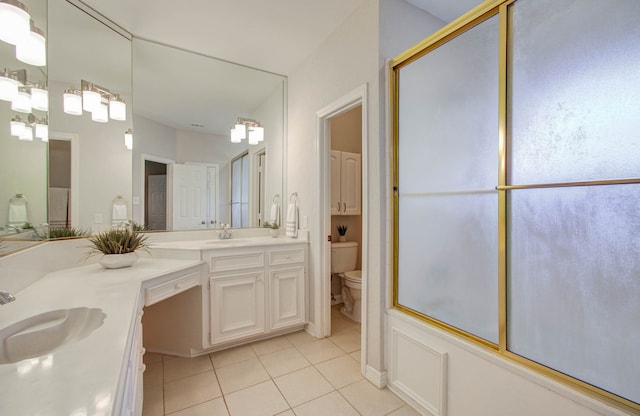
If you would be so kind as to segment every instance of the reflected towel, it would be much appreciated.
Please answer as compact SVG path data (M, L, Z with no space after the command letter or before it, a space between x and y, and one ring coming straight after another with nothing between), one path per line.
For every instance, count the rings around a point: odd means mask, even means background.
M112 225L118 225L128 220L127 210L127 206L123 204L115 204L113 205L112 214Z
M18 224L22 225L28 221L28 217L27 206L26 204L10 204L9 209L9 224Z
M291 202L288 206L287 212L286 229L286 236L291 237L297 237L298 221L298 214L297 205L295 202Z
M279 209L279 205L278 204L274 202L271 207L270 214L268 220L269 223L278 223L278 217L279 217L278 213Z
M51 187L49 190L49 224L53 226L68 226L69 224L69 190L68 188L59 188Z

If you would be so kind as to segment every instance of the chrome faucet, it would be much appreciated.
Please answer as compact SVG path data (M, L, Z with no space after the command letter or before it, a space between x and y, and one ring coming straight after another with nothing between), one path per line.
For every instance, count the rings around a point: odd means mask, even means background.
M220 239L231 239L232 237L232 231L230 227L230 224L222 224L222 229L218 234Z
M15 301L16 298L10 293L6 291L2 290L0 290L0 305L2 305Z

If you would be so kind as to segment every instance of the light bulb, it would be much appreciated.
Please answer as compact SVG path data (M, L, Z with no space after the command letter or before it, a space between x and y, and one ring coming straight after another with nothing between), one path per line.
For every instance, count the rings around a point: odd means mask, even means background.
M241 133L237 128L233 128L230 132L231 142L234 143L240 143L243 137L242 137Z
M24 87L20 87L18 93L17 97L13 100L11 105L11 109L18 112L27 113L32 113L31 96Z
M99 109L101 105L101 96L99 92L88 90L82 90L82 108L86 111L93 112Z
M12 101L16 99L18 94L18 89L21 84L18 80L14 79L10 74L8 70L0 71L0 99L7 101Z
M25 63L36 66L46 66L46 42L43 31L34 26L32 22L30 31L25 38L16 44L16 58Z
M26 128L25 123L18 117L14 117L10 122L10 134L13 136L19 137L23 134L23 130Z
M16 45L25 39L29 35L30 29L30 16L24 4L16 0L0 0L0 40L8 43L12 45Z
M257 145L259 142L259 138L258 133L257 135L254 127L250 127L249 130L248 139L248 143L251 145Z
M100 103L98 107L92 114L92 120L98 122L104 123L108 122L108 107L106 103Z
M32 127L27 125L23 130L20 136L19 135L19 140L28 141L33 141L33 131Z
M63 108L65 113L72 115L82 115L82 98L79 91L71 89L66 89L63 95Z
M37 110L44 111L48 111L48 91L40 86L36 86L31 88L31 100L32 108Z
M35 136L39 138L44 142L48 142L49 138L48 129L48 125L41 122L39 122L35 124Z
M125 146L128 150L132 150L133 146L133 133L131 129L129 129L125 132L124 137L124 142Z
M126 106L125 102L116 96L117 97L112 97L109 101L109 115L111 119L121 121L126 121Z

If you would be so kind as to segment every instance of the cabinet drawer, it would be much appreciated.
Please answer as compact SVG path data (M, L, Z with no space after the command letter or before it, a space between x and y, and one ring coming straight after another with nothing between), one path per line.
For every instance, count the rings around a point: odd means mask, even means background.
M145 290L145 305L148 306L163 300L177 294L199 285L201 284L201 276L200 272L193 272L146 289Z
M304 248L295 248L297 249L281 250L273 251L269 253L269 266L288 264L297 263L303 263L305 259L305 252Z
M251 252L249 253L241 253L222 255L217 255L209 257L209 264L210 272L216 272L259 267L264 267L264 252Z

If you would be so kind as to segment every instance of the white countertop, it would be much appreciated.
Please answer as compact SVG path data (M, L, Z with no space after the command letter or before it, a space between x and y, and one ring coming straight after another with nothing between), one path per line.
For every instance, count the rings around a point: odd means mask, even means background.
M105 269L96 264L67 269L51 273L16 294L15 302L0 306L0 328L4 328L23 319L48 311L77 307L100 308L106 315L104 323L88 336L76 342L63 345L48 355L16 363L0 365L0 415L110 415L115 411L114 407L132 340L130 335L140 296L142 284L169 274L203 264L199 260L140 258L132 267L120 269Z
M261 247L270 246L296 244L307 244L309 241L281 236L276 238L269 236L260 236L258 237L248 237L225 239L191 240L187 241L159 242L150 244L151 249L166 249L199 251L204 250L228 248L257 247Z

